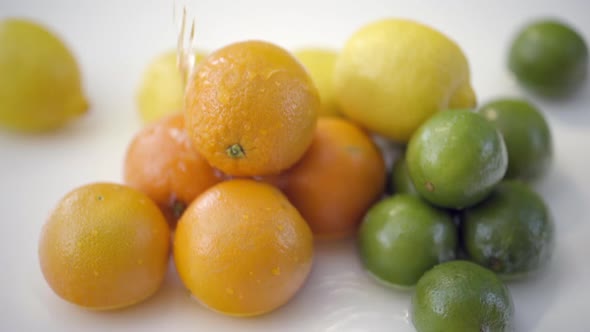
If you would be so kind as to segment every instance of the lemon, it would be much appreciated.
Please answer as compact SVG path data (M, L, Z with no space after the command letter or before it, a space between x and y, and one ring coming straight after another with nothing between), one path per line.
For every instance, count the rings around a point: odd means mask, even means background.
M308 71L317 88L320 95L321 105L319 116L336 116L340 114L334 93L333 80L333 72L338 53L330 49L312 48L303 48L294 52L295 57L301 62Z
M63 126L69 120L87 112L88 105L82 91L80 73L75 58L59 38L41 26L33 22L20 19L4 19L0 23L0 126L11 130L25 132L40 132L53 130Z
M155 57L148 65L143 74L137 93L137 104L139 113L141 118L144 123L151 123L165 116L179 112L182 108L184 95L185 81L182 72L178 69L177 62L177 55L176 50L170 50ZM195 64L204 58L204 52L196 52L195 57Z
M457 44L438 31L422 24L409 20L391 18L370 23L353 34L346 43L336 62L334 72L334 85L336 97L343 113L355 121L372 131L399 142L407 142L414 131L430 116L437 111L448 108L469 108L475 106L476 98L470 83L470 73L467 59Z

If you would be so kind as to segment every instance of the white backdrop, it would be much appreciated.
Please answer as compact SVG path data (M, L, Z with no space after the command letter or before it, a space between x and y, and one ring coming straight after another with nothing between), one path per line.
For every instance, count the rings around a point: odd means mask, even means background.
M128 142L140 125L135 108L134 98L142 70L153 56L175 45L176 29L172 21L172 0L147 1L0 0L0 18L15 16L33 18L49 27L63 38L78 58L84 78L84 88L92 107L87 116L57 133L38 136L23 136L0 131L0 331L164 331L413 331L407 316L410 294L387 289L369 279L361 269L352 241L318 245L315 268L305 289L285 307L269 315L254 319L228 318L209 312L190 299L172 272L160 293L146 303L114 313L88 312L63 302L53 294L43 280L39 269L36 251L40 228L51 209L64 194L75 187L93 181L120 181L124 153ZM557 226L557 244L555 256L547 270L535 279L509 283L516 304L517 331L587 331L590 270L587 257L590 250L590 180L587 173L590 168L590 83L568 101L549 101L528 95L518 87L507 72L505 62L508 43L517 29L529 19L552 15L571 23L590 41L590 20L587 1L412 1L382 0L348 1L240 1L187 1L190 13L197 17L198 47L209 50L243 39L265 39L291 49L304 46L340 47L351 33L367 22L387 16L410 17L436 27L458 42L469 58L475 90L481 102L499 96L525 96L541 107L547 116L554 136L555 160L551 174L536 187L551 206Z

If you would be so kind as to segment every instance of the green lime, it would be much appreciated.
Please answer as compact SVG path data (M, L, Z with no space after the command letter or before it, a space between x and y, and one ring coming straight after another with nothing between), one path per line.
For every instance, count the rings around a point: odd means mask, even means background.
M440 264L425 273L418 282L412 301L412 320L417 332L493 332L512 331L514 310L511 296L509 290L493 272L478 265L467 261L453 261Z
M88 104L81 87L81 75L75 57L59 38L44 27L34 22L20 19L5 19L0 21L0 126L15 131L34 133L55 130L63 126L70 121L87 112Z
M441 262L454 259L457 245L457 230L449 214L443 210L431 206L418 197L405 194L399 194L385 199L374 205L367 213L360 227L359 236L360 255L364 265L373 276L386 283L404 287L414 286L422 274L433 266Z
M506 178L534 179L543 175L548 168L552 158L552 141L549 127L544 117L536 107L527 101L518 99L500 99L489 102L476 111L494 125L502 134L506 145L508 156L508 167Z
M512 43L509 53L508 60L509 68L523 85L543 95L563 95L576 89L585 79L587 75L588 57L588 48L582 36L571 27L564 23L556 20L546 19L532 22L519 31Z
M476 206L466 209L463 213L462 232L465 249L472 260L506 277L517 277L534 271L547 262L553 249L554 227L550 212L540 196L523 183L516 181L505 181L500 183L488 199Z
M415 187L409 175L407 164L405 156L402 156L395 161L392 169L391 180L392 192L409 194L418 195L418 192Z
M477 114L468 110L447 110L436 114L424 123L411 138L406 155L409 173L419 194L432 204L443 207L459 209L473 205L484 199L504 176L507 168L508 161L505 143L501 135L493 125Z

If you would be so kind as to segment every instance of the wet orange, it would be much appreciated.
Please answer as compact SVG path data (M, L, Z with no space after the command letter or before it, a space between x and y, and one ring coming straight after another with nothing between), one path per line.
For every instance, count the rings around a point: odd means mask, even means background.
M54 292L62 298L80 306L98 310L115 309L131 305L145 300L157 291L161 285L167 270L170 245L170 232L164 217L158 208L145 194L125 186L107 183L96 183L83 186L72 191L63 198L51 214L43 229L39 243L39 258L42 272L47 282Z
M304 67L287 51L270 43L259 41L247 41L232 44L212 53L197 66L187 86L185 97L185 111L187 122L187 129L197 149L213 166L230 175L243 176L254 176L277 174L291 166L304 154L311 142L320 106L318 91Z
M184 117L181 112L164 118L149 126L145 127L134 137L127 150L124 173L125 183L145 193L158 204L171 224L174 225L188 204L204 191L222 180L222 174L211 167L208 163L194 148L190 139L184 127Z
M252 316L272 311L290 300L302 286L311 269L313 252L313 236L308 226L299 213L279 190L268 184L250 180L229 180L214 186L198 197L187 209L179 221L174 238L174 258L178 272L184 284L198 300L211 309L225 314L239 316Z
M244 176L234 176L223 174L223 178L225 181L238 179L245 180L247 179L269 184L281 190L284 189L286 180L282 174L277 174L261 176L252 176L248 177Z
M384 161L380 151L367 133L348 120L332 117L322 117L318 121L312 145L300 162L284 174L285 180L284 192L308 223L316 236L327 238L345 237L355 231L366 211L383 193L386 180L386 171Z

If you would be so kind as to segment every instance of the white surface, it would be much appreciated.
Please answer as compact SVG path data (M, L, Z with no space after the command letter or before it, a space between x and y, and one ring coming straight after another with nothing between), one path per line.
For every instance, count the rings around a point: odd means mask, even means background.
M208 311L189 298L172 271L161 291L147 302L122 311L103 313L88 312L60 300L45 284L38 265L37 245L40 229L50 210L63 195L74 187L93 181L120 181L124 150L139 125L135 110L134 95L142 69L154 55L174 45L176 29L172 21L172 1L93 1L1 0L0 16L23 16L37 19L59 33L78 57L84 76L85 90L93 107L88 115L59 133L28 137L0 132L0 331L232 331L414 331L407 317L410 294L385 288L372 281L361 269L352 241L318 246L314 270L305 288L291 303L270 315L252 319L228 318ZM289 48L311 45L339 47L353 31L369 21L386 16L410 17L434 26L451 36L460 44L470 60L474 86L481 102L496 96L527 96L508 76L504 62L507 45L514 31L528 19L544 15L560 17L573 23L590 42L590 23L586 1L425 1L365 0L353 6L342 1L261 1L202 0L189 2L189 9L196 15L199 46L210 50L230 42L250 38L269 40ZM590 179L590 83L572 100L554 102L532 98L546 113L553 133L556 153L552 172L538 187L553 211L557 228L557 246L551 265L536 279L509 283L515 303L517 331L588 331L590 265L587 256L590 252Z

